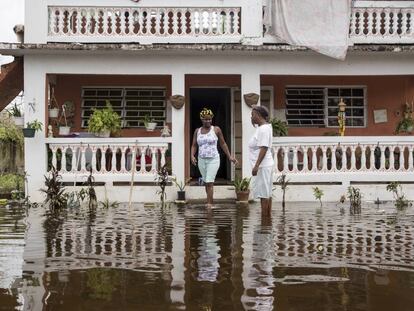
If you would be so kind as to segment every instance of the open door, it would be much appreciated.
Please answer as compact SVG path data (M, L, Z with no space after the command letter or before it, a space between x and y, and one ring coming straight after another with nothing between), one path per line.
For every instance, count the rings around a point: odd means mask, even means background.
M192 142L194 130L202 125L201 124L199 116L199 112L205 107L206 107L212 110L214 114L213 123L214 126L219 126L223 132L224 138L231 152L232 145L232 129L231 106L231 88L190 88L190 147ZM218 146L221 161L219 170L216 177L216 183L221 183L225 184L231 181L232 175L231 165L220 146ZM191 165L190 175L192 178L196 178L200 177L200 173L197 167Z

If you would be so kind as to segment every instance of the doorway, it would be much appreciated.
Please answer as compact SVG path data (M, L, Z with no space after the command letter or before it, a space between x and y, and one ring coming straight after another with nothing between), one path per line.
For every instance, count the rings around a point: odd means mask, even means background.
M194 130L201 126L199 112L205 107L210 109L214 112L213 125L220 127L222 133L231 153L232 141L232 131L231 104L232 100L231 95L231 88L190 88L190 145L191 147ZM225 184L232 180L232 172L230 163L224 153L219 144L218 143L218 148L220 155L220 167L216 177L216 183L221 183ZM198 167L191 165L190 174L191 178L197 178L201 176Z

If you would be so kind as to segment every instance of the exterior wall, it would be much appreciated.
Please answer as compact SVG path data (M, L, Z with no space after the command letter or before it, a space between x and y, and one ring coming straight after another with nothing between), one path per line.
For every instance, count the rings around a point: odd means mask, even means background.
M154 86L166 88L166 99L171 95L171 76L164 75L164 76L143 75L139 76L124 75L124 76L119 75L115 76L111 75L100 76L92 75L57 75L55 91L57 101L61 104L67 100L75 102L75 127L71 129L73 132L86 131L88 129L81 129L81 89L85 86L110 87L122 86L135 87L149 87ZM121 137L135 137L139 136L154 137L160 136L160 131L148 132L143 128L135 129L123 129L119 132ZM169 123L170 128L171 130L171 123ZM167 113L169 113L167 106Z
M261 81L262 85L271 85L274 89L274 98L275 108L285 108L285 87L291 85L318 86L334 86L359 85L367 87L367 93L366 128L356 128L346 127L345 136L377 136L394 135L395 129L398 122L401 118L403 110L402 106L406 101L410 102L414 100L414 76L306 76L270 76L266 75L261 77ZM329 131L336 131L336 128L328 127L321 128L311 127L291 127L289 130L289 136L320 136ZM388 122L384 123L374 124L374 118L373 111L379 109L387 109Z

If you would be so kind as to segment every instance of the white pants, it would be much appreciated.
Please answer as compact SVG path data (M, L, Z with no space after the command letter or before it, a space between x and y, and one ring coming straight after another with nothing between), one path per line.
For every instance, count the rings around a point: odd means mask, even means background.
M254 199L262 198L269 199L267 198L272 198L273 176L273 166L268 166L270 167L259 167L257 175L252 177L252 194Z

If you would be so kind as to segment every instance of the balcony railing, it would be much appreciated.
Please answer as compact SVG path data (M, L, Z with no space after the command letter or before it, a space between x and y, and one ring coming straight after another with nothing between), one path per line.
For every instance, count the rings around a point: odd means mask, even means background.
M412 180L414 171L414 140L410 137L373 137L356 136L352 137L291 137L274 139L273 150L275 157L275 168L277 175L286 174L298 181L325 181L338 182L345 178L349 181L369 181Z
M60 173L64 181L79 182L84 181L84 177L91 171L96 181L114 181L119 182L131 180L133 172L134 174L134 181L141 181L154 182L159 168L168 162L166 155L169 144L169 140L165 138L139 138L137 143L134 139L121 138L121 139L86 138L84 139L53 139L48 143L49 153L49 164L53 165Z
M49 28L48 35L50 41L71 41L75 39L81 41L107 42L118 41L149 43L177 42L181 43L190 42L237 42L241 34L240 16L241 12L240 7L222 7L210 8L192 7L188 8L182 7L99 7L81 7L49 6Z

